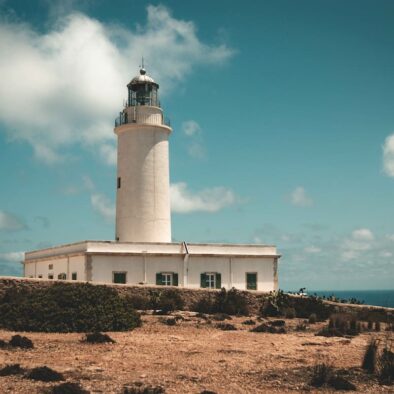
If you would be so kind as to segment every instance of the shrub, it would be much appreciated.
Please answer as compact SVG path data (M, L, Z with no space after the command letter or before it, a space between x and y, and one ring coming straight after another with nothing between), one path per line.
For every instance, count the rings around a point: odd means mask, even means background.
M177 321L176 320L175 318L164 318L160 320L161 322L162 323L169 326L175 326Z
M175 289L165 289L161 290L150 290L150 304L154 310L160 310L162 313L167 314L176 310L182 310L184 307L184 301L179 291Z
M215 327L224 331L232 331L237 330L235 326L233 324L227 323L221 322L223 323L217 323Z
M125 386L123 389L123 394L164 394L165 392L164 388L161 386L145 386L141 383L135 383L134 385L130 386Z
M259 333L263 332L264 333L280 334L284 334L286 333L286 329L283 327L274 327L274 326L263 323L251 329L250 332L254 332Z
M308 327L307 326L305 323L306 322L299 322L296 327L295 330L298 331L306 331Z
M59 381L64 380L64 378L62 374L55 371L50 368L49 368L45 366L42 367L38 367L33 369L27 374L27 378L34 380L45 381L43 382Z
M361 325L356 321L354 316L350 314L342 313L338 313L331 315L329 321L328 326L324 327L315 335L330 337L337 336L341 337L347 335L351 336L355 336L359 334L361 329Z
M247 325L255 325L256 323L254 320L250 319L243 321L242 324Z
M314 313L310 314L310 315L308 319L309 324L315 324L317 321L317 315Z
M296 312L295 308L291 307L287 308L285 308L283 312L285 317L289 319L294 319L296 316Z
M98 332L96 332L87 334L86 335L84 339L84 342L97 344L98 343L115 343L115 342L109 335Z
M343 377L338 375L335 371L332 366L324 362L317 364L313 367L310 383L311 386L319 388L326 385L331 387L337 390L357 390L356 386Z
M66 382L59 385L53 387L51 391L51 394L89 394L89 391L85 390L78 384L76 383Z
M357 390L356 386L352 383L343 377L336 375L329 377L327 384L336 390L352 391Z
M112 287L87 284L78 284L56 283L49 287L31 290L25 289L7 289L0 307L0 324L1 328L17 331L62 332L124 331L133 329L141 325L140 315L135 311L127 299L121 297Z
M11 365L6 365L4 368L0 369L0 376L5 376L16 375L24 373L24 369L20 367L20 364L9 364Z
M374 373L376 369L377 356L378 344L376 340L375 339L371 339L371 340L367 346L364 355L362 364L362 368L370 373Z
M141 294L136 294L126 297L127 302L135 309L138 310L145 310L150 309L151 306L149 297Z
M327 383L332 376L333 374L333 370L332 366L327 364L328 363L322 363L316 364L313 368L312 372L312 376L310 381L310 385L314 387L321 387Z
M380 383L382 384L389 385L394 384L394 353L387 346L383 349L382 353L378 359L377 363L378 377Z
M269 324L275 327L284 327L285 325L285 321L283 320L272 320L274 321L270 321Z
M34 346L32 341L28 338L24 336L17 335L13 335L9 343L12 347L18 347L26 349L32 349Z
M223 313L229 315L249 315L249 310L248 301L244 293L234 288L228 291L223 288L219 291L221 292L209 293L207 294L196 303L193 308L196 312L212 314Z
M8 345L6 341L0 339L0 348L4 348L8 346L6 345Z

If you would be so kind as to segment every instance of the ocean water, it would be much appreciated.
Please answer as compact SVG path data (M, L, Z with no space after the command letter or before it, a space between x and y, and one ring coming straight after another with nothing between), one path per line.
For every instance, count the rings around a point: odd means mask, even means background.
M315 292L319 296L325 295L326 297L332 295L340 299L346 299L355 298L360 301L364 301L365 305L371 305L387 307L394 307L394 290L351 290L343 291L335 290L329 291L307 290L308 294L312 296Z

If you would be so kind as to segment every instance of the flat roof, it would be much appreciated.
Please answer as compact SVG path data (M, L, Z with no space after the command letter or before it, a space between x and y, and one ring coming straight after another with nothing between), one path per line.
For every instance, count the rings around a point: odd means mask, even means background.
M56 256L75 254L104 254L135 255L139 254L154 255L183 255L230 256L260 256L281 257L277 254L276 247L272 245L250 244L227 244L191 243L183 242L161 243L128 242L106 241L95 241L88 240L84 241L60 245L49 248L27 252L25 254L25 261L34 260Z

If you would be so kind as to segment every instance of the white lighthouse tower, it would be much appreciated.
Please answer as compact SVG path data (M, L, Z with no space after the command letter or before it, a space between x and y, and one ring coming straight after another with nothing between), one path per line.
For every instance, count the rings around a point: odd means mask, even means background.
M139 75L132 79L128 86L128 97L127 104L116 121L114 131L118 137L117 176L116 231L116 240L122 242L171 242L171 227L169 181L169 153L168 138L172 130L165 121L158 97L159 85L148 75L142 66Z

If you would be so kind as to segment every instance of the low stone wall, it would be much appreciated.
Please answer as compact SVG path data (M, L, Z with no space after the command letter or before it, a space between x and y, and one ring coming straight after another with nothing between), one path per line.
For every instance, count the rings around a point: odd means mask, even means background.
M60 282L72 286L87 282L75 281L71 282L67 281L63 281L39 279L12 277L0 277L0 302L7 289L13 288L22 289L27 289L33 292L35 289L48 287ZM343 312L355 314L362 312L378 312L394 319L394 308L386 308L375 306L347 304L324 301L325 304L332 306L335 312ZM89 282L97 286L107 286L116 289L121 296L149 296L152 291L162 290L165 288L161 286L130 285L95 283ZM198 289L190 289L179 287L171 287L180 292L185 303L185 310L192 310L192 306L208 294L217 292L220 290ZM267 293L257 292L241 291L247 297L251 314L257 314ZM289 295L295 298L300 298L303 296Z

